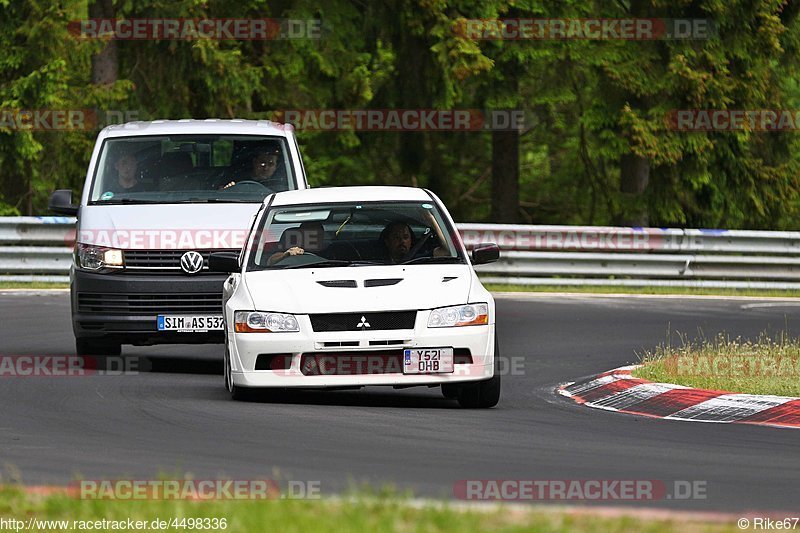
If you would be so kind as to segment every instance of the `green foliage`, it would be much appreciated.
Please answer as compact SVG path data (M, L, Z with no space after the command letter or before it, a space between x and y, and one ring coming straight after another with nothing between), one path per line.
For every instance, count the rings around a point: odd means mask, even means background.
M797 72L800 49L799 4L782 0L741 1L697 0L634 0L622 2L533 0L392 0L385 2L287 0L279 2L217 0L213 2L147 0L114 2L118 17L322 19L323 39L256 41L117 41L119 77L110 87L91 84L92 58L107 44L100 40L80 40L68 33L67 22L88 18L88 0L51 4L34 0L0 0L0 112L24 109L83 109L124 110L140 118L267 118L289 109L521 109L527 118L520 139L520 211L528 223L611 224L622 222L633 211L646 211L650 225L795 229L800 208L800 142L793 132L686 132L673 130L665 118L675 109L800 109L800 83ZM312 185L357 184L426 185L444 199L459 221L489 220L492 158L490 132L297 132ZM44 214L49 193L59 187L81 188L96 131L20 131L0 123L0 206L26 214ZM514 18L683 18L712 20L716 32L710 39L634 41L608 40L471 40L462 30L466 19ZM643 194L621 193L621 160L630 153L647 159L650 182Z

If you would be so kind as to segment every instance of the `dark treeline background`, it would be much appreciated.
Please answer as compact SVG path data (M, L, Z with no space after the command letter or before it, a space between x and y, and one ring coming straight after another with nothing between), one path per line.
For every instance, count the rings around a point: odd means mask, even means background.
M664 117L671 109L799 109L800 97L797 68L800 57L800 2L791 0L592 0L538 1L356 0L290 1L224 0L102 0L63 2L44 0L0 0L0 111L27 109L73 109L134 110L143 121L160 118L266 118L283 109L524 109L527 126L520 132L345 132L297 131L312 186L351 184L399 184L428 186L443 198L458 221L789 229L798 229L800 149L796 132L740 132L690 133L669 130ZM96 132L19 131L0 123L0 215L45 214L48 194L57 187L80 190ZM713 20L717 35L705 40L621 41L617 40L473 41L456 31L460 19L503 18L701 18ZM69 21L97 18L250 18L273 17L323 20L323 39L258 41L121 41L79 40L68 32Z

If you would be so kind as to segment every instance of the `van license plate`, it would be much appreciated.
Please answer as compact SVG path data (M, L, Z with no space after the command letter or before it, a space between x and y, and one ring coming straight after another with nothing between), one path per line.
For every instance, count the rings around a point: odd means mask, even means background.
M223 317L219 315L158 315L157 320L157 330L162 331L189 332L204 332L223 329Z

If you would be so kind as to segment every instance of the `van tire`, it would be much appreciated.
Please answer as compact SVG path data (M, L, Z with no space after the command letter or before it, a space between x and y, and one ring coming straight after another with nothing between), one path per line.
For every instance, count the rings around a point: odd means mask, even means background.
M76 354L79 356L121 356L122 348L120 343L115 343L105 342L101 339L97 338L86 338L80 337L76 339Z

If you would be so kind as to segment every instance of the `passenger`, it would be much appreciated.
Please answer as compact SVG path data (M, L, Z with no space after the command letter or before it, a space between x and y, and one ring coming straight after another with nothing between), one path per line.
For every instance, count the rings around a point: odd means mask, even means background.
M291 256L302 255L306 253L312 253L316 255L322 254L327 246L323 223L309 221L301 223L299 227L287 229L281 237L281 248L284 250L276 252L270 256L267 262L268 265L273 265Z
M385 259L395 264L400 263L418 257L440 257L449 255L448 251L440 245L436 245L432 251L414 250L417 240L417 238L409 224L403 221L392 221L381 232L380 239L385 249ZM431 213L425 209L424 217L430 229L438 240L438 243L446 242L440 227ZM413 249L413 256L408 257Z
M380 236L380 240L383 244L386 255L385 259L393 263L399 263L403 261L416 242L413 231L407 223L402 221L393 221L386 225Z
M139 181L139 173L137 159L131 152L122 152L114 163L117 176L107 187L104 196L112 192L109 198L115 194L120 193L139 192L144 190L142 185Z

